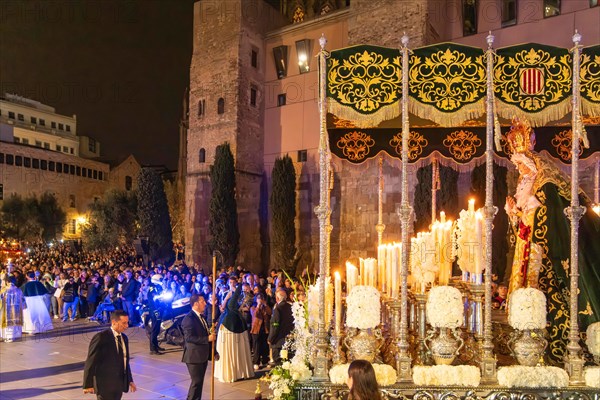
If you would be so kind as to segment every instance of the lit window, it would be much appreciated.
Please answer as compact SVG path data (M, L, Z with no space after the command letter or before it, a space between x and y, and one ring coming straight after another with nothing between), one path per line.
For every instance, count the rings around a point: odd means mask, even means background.
M544 17L550 17L560 15L560 8L561 4L560 0L544 0Z
M304 39L302 40L296 41L296 47L298 62L299 70L301 74L306 73L310 71L311 46L311 39Z
M477 0L463 0L463 35L465 36L472 35L477 33Z
M517 23L517 0L503 0L502 9L502 27L514 25Z

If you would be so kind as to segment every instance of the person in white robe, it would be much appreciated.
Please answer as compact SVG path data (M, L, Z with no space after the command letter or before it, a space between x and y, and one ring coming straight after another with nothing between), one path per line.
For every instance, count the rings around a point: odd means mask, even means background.
M23 310L26 306L22 291L16 286L16 278L12 276L5 280L6 284L0 293L0 339L6 342L10 342L18 340L22 337L23 313Z
M42 283L36 280L34 272L30 271L27 275L28 282L21 288L25 297L25 301L27 306L23 313L24 320L23 333L34 334L45 332L53 329L52 319L51 319L47 304L48 292Z

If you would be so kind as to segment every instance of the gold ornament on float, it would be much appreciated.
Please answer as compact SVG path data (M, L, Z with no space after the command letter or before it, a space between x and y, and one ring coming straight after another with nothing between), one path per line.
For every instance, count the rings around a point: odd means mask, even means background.
M363 132L355 131L346 134L338 140L337 145L338 148L342 149L344 156L346 156L349 161L361 161L369 154L370 148L374 146L375 142L370 135Z
M450 153L458 161L468 161L474 156L477 150L482 144L482 140L473 132L464 130L460 130L451 133L443 140L443 145L447 147Z
M564 161L570 161L572 152L572 130L568 129L570 130L565 130L558 133L552 138L551 143L554 147L559 157ZM583 154L583 141L580 137L579 155Z
M410 131L408 142L408 159L412 161L416 160L422 153L424 148L428 145L428 141L423 135L418 132L414 131ZM402 134L403 133L399 132L390 140L389 144L394 147L397 154L401 156L402 150Z

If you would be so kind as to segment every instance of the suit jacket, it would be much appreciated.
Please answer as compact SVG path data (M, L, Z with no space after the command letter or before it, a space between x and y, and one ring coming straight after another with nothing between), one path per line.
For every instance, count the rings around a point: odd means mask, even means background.
M294 320L290 304L285 301L275 304L271 320L271 328L269 332L268 340L272 346L278 347L282 346L286 338L292 331L294 327Z
M139 287L138 288L139 283L133 278L132 277L129 281L125 281L122 286L121 293L122 291L122 298L125 300L132 302L136 300L139 290L138 291Z
M184 349L182 358L182 362L196 364L207 362L211 356L211 344L208 340L209 333L193 310L192 309L184 318L182 322L182 326L184 334Z
M115 338L111 329L108 329L96 334L92 339L89 346L89 350L84 369L83 388L94 388L96 394L102 395L106 395L117 392L129 392L129 383L133 382L132 375L129 362L130 358L130 353L128 345L128 339L125 334L121 334L126 351L126 366L123 365L123 361L120 357L117 347Z

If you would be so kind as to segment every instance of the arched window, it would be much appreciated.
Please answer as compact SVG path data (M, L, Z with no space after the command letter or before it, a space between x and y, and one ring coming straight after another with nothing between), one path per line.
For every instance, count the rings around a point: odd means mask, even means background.
M205 149L203 148L202 147L199 151L199 163L205 163Z
M225 103L224 105L224 100L223 98L219 98L218 100L217 109L218 114L222 114L224 113Z

